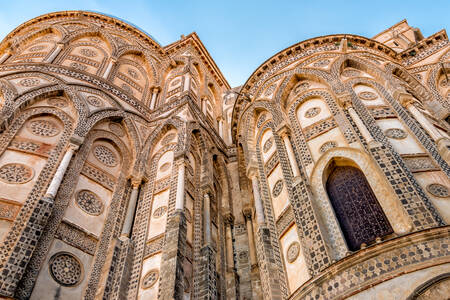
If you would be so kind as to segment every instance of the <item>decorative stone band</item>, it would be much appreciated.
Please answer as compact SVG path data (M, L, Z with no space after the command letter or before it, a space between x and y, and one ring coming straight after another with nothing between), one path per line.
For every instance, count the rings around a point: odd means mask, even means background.
M426 268L450 262L450 226L434 228L413 233L392 239L385 242L381 242L357 252L336 263L305 283L291 295L290 299L343 299L395 277Z

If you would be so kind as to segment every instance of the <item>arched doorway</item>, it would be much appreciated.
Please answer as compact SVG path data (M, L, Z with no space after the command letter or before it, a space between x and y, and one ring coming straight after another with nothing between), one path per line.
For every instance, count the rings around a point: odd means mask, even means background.
M345 238L347 242L349 249L353 251L360 249L362 243L369 243L374 241L377 237L381 237L393 233L392 227L390 225L377 200L375 195L361 170L351 166L333 166L326 183L326 189Z

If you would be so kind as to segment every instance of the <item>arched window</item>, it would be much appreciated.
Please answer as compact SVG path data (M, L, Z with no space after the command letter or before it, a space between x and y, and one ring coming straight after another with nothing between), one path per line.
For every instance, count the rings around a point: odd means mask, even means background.
M393 232L391 227L363 173L359 169L349 166L336 166L331 171L326 184L326 189L332 205L350 250L354 251L359 249L362 243L369 243L373 241L378 237L382 237Z

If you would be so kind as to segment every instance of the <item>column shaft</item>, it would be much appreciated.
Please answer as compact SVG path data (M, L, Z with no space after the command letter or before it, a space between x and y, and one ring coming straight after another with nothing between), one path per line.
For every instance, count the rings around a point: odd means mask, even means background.
M185 168L184 161L179 167L178 171L177 190L175 208L177 210L183 210L184 208L184 196L185 190L184 192L185 182Z
M11 55L11 53L9 52L7 52L3 54L0 58L0 64L4 63Z
M256 175L255 175L251 178L253 191L254 197L255 206L256 214L256 219L258 224L261 224L265 222L263 208L259 191L259 189Z
M372 136L362 121L359 116L356 112L353 107L349 107L348 110L350 115L358 128L362 135L366 140L367 144L375 140L373 138Z
M207 245L211 245L211 227L210 208L210 198L208 193L205 193L204 196L204 222L204 235L205 241L203 242Z
M137 201L139 189L139 184L133 184L133 188L131 193L126 216L123 226L121 234L128 237L129 236L131 232L132 224L136 208Z
M293 172L293 176L296 177L300 176L300 172L298 166L290 140L288 135L284 133L282 137L287 151L289 161Z
M256 252L254 239L253 226L251 216L246 216L246 223L248 238L249 243L249 247L251 266L253 266L257 264Z
M63 45L59 44L57 46L51 54L44 62L47 63L52 63L56 57L61 51L63 49Z
M54 198L58 190L65 173L72 157L77 146L71 145L70 144L69 148L64 155L64 156L46 192L46 196L51 196L49 197Z
M104 73L102 77L105 79L109 76L111 71L114 64L114 60L110 60L108 64L107 68Z
M431 136L436 142L444 137L441 134L427 118L415 107L413 103L408 103L406 108L409 110L414 117L421 125Z

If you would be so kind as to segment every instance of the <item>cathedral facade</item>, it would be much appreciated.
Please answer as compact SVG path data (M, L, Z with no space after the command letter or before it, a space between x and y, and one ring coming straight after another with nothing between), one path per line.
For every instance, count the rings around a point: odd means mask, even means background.
M241 87L231 88L195 32L165 47L145 32L121 20L94 12L66 11L42 15L19 26L0 43L0 299L12 299L416 299L446 299L450 293L450 136L450 45L445 29L426 38L404 20L372 38L346 34L323 36L300 42L278 53L262 64Z

